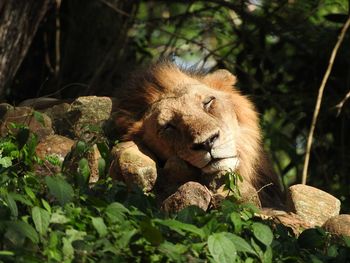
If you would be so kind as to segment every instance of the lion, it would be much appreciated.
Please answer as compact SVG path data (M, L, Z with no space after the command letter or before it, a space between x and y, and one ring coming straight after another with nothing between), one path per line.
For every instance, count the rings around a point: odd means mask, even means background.
M115 117L116 124L123 141L136 141L141 142L163 163L175 156L190 165L198 169L202 175L217 175L230 171L235 171L248 183L257 190L263 207L273 207L280 206L283 202L283 193L278 176L272 170L262 146L262 138L258 115L252 102L235 88L236 77L226 70L220 69L208 74L202 71L180 66L169 60L162 60L152 65L147 69L137 73L130 79L122 91L118 93L119 110Z

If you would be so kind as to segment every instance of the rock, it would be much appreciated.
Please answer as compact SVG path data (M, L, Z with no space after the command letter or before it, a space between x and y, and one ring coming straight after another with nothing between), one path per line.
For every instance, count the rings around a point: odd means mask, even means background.
M70 137L74 138L74 130L73 126L76 121L77 121L79 117L79 113L77 112L70 112L70 104L66 103L60 103L62 104L55 105L47 109L44 109L43 112L48 115L51 119L52 120L54 129L56 133Z
M91 146L87 151L82 154L77 152L77 144L80 142L76 142L73 146L71 151L70 153L65 160L64 165L65 171L73 175L77 174L79 171L79 161L83 158L87 159L90 172L89 183L92 184L98 181L99 179L99 173L98 164L101 157L101 155L96 145Z
M85 129L90 126L97 126L101 127L103 122L109 119L112 109L112 99L108 97L87 96L85 97L80 97L75 100L71 105L70 111L75 112L80 112L80 117L75 123L75 129L77 134L79 134Z
M54 106L50 108L43 110L52 118L54 125L55 129L59 134L64 135L71 137L80 137L87 132L87 134L92 130L100 129L103 125L110 117L112 109L113 99L108 97L86 96L84 97L80 97L75 100L70 104L66 103L62 103Z
M211 194L209 190L204 186L199 183L195 182L188 182L183 185L173 194L163 201L162 208L165 212L169 213L178 212L184 208L192 205L197 206L205 211L207 210L211 201Z
M61 172L61 165L55 165L46 159L49 155L55 157L62 163L66 155L70 152L73 145L74 141L66 137L58 135L50 135L37 145L36 149L36 153L39 158L43 160L43 165L36 165L35 168L36 173L43 176L48 175L53 175L57 173Z
M26 107L9 107L6 105L2 105L1 110L3 117L0 123L0 132L1 136L6 136L10 131L14 133L16 132L16 128L11 127L11 123L13 123L28 126L29 130L38 135L39 141L52 134L53 134L52 124L51 120L47 115L43 113L35 112L32 108Z
M337 236L342 236L342 235L350 237L350 215L348 214L340 214L340 215L332 217L325 222L323 226L327 231Z
M281 224L291 229L296 236L297 236L304 230L312 227L309 223L304 221L300 216L292 212L289 212L267 208L262 208L259 213L260 214L256 214L256 216L261 218L264 220L271 220L275 223L277 224Z
M112 150L112 155L114 155L114 160L111 166L110 171L110 175L115 179L124 181L130 188L133 185L137 185L146 192L151 191L153 188L157 179L157 167L155 159L150 152L147 151L143 146L137 145L133 142L132 141L120 143Z
M240 198L236 201L241 204L244 203L250 203L255 205L256 207L261 208L262 206L259 197L258 192L248 183L244 181L242 182L238 182L238 187L240 195ZM220 188L215 191L214 192L213 200L213 204L215 207L219 205L220 202L228 196L232 195L233 193L227 190L224 190L224 186L223 184Z
M87 153L86 157L88 161L90 170L90 175L89 182L90 184L95 183L99 180L99 172L98 165L100 158L101 160L101 155L96 144L94 146L93 144L92 150Z
M232 192L224 189L226 180L225 174L219 174L217 175L206 175L202 178L204 183L213 194L212 202L214 207L218 206L222 200L229 196L234 194ZM253 204L259 208L262 207L257 190L247 181L243 180L242 182L238 180L237 185L239 192L240 196L237 200L238 203L249 203Z
M58 135L51 135L47 137L47 138L37 145L36 149L36 153L39 158L44 159L47 155L52 155L56 156L62 163L67 154L70 152L72 147L74 143L74 141L66 137Z
M307 222L312 226L321 226L330 218L335 216L339 214L340 208L340 201L336 198L329 194L319 189L305 185L299 184L291 186L288 190L287 199L287 210L295 213L299 215L303 220Z
M45 109L53 107L55 105L61 104L63 101L59 99L48 97L38 97L40 98L35 98L27 99L21 102L18 106L24 107L22 106L30 107L36 110Z
M13 106L9 105L11 104L5 103L0 103L0 120L2 120L6 113L7 112L11 109L13 109Z

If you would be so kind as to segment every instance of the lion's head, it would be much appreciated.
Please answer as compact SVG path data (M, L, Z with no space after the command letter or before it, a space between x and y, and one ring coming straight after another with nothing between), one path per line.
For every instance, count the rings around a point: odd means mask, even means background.
M163 61L152 66L147 70L134 76L125 88L123 93L118 95L120 103L116 121L123 135L125 140L140 140L152 150L159 159L166 160L172 156L176 156L201 170L205 174L218 173L229 170L236 170L246 180L257 188L272 182L278 187L278 179L271 171L266 164L261 145L261 135L258 123L258 117L253 105L246 97L241 95L234 86L236 78L226 70L218 70L210 74L204 74L190 70L186 70L168 61Z

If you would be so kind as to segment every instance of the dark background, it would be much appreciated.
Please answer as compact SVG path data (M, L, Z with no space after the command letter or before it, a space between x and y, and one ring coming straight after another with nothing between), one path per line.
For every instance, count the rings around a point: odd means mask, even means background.
M238 76L238 87L254 101L261 115L261 122L265 137L265 145L285 185L300 183L307 135L309 131L318 91L332 51L340 31L349 13L349 0L296 0L226 1L222 0L196 1L71 0L62 0L61 5L52 1L35 34L31 45L15 75L0 94L3 101L16 105L25 99L37 97L72 98L84 95L116 95L128 73L135 68L149 63L162 56L175 55L184 63L213 68L226 68ZM308 184L318 187L331 193L341 199L344 212L350 212L350 145L349 100L340 109L336 107L350 90L350 32L348 32L341 46L329 79L327 83L315 132L308 177Z

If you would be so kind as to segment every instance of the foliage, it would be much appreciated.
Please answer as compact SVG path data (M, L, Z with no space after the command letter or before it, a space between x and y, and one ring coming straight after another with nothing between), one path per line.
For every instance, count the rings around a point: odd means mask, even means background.
M133 39L143 45L137 46L145 52L138 52L141 61L161 55L174 53L180 57L182 62L210 68L227 68L238 76L238 86L254 100L261 114L266 146L277 171L286 186L301 182L301 175L306 139L310 126L318 89L339 31L349 12L349 1L345 0L329 1L325 0L313 1L281 1L267 0L265 1L195 1L183 2L175 1L170 5L164 1L157 1L153 5L146 1L142 2L134 28ZM350 57L348 48L350 39L348 35L338 56L326 89L325 97L316 129L308 183L332 193L343 201L343 209L348 211L349 185L348 177L350 160L349 141L346 135L349 128L349 107L343 107L339 116L336 106L350 90L349 73ZM151 28L143 34L142 27Z
M0 139L1 150L0 165L0 236L0 262L190 262L319 262L323 261L346 262L350 259L350 242L348 238L333 239L321 229L311 229L303 232L298 239L287 228L253 217L257 209L250 205L238 205L226 199L218 209L213 209L206 213L197 207L189 207L176 214L166 216L160 212L153 197L144 194L138 189L128 189L122 184L108 179L102 179L90 188L70 176L79 176L80 163L76 171L68 176L63 174L41 177L34 173L34 167L41 162L35 156L36 136L21 128L16 135L12 134ZM85 149L86 144L81 141L81 148ZM233 188L233 184L228 183L229 188ZM231 180L238 180L232 175Z
M23 64L8 92L8 101L14 104L30 97L53 95L60 98L71 98L83 95L113 95L118 97L118 92L123 86L122 81L130 70L149 63L161 56L178 55L177 62L211 69L227 68L238 76L238 87L254 101L261 115L261 123L265 136L265 145L278 173L286 186L300 182L306 141L315 104L318 89L339 31L349 12L349 0L305 0L301 1L273 0L198 0L184 1L144 0L140 1L118 0L80 0L72 1L62 0L61 9L49 12L43 22ZM350 39L347 35L336 59L333 70L325 90L324 99L315 132L308 183L331 193L341 199L344 212L350 211L349 203L350 142L348 134L350 113L348 100L340 110L336 107L350 90L349 72L350 56L348 47ZM56 19L60 19L62 25L56 29ZM61 41L55 39L59 32ZM59 72L53 72L51 68L57 68Z

